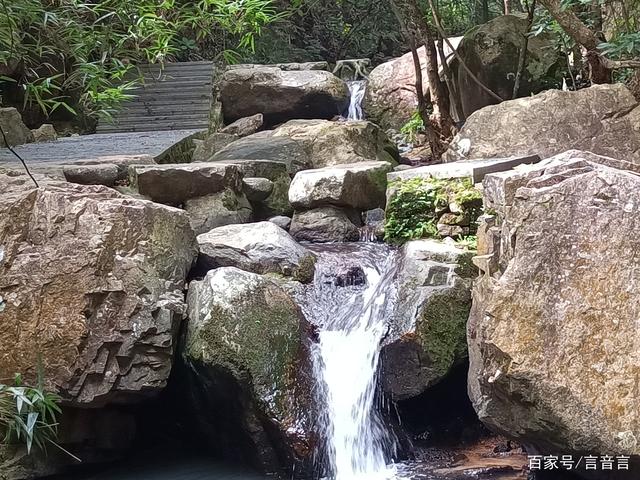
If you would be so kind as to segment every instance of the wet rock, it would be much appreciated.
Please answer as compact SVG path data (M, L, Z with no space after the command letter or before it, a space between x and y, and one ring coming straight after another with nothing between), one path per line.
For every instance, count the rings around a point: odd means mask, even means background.
M268 220L284 230L288 231L290 227L292 221L291 217L283 216L276 216L268 219Z
M16 108L10 107L6 107L4 108L0 108L0 124L10 146L15 146L33 142L34 138L33 134L29 128L23 123L21 115ZM0 147L6 147L4 140L0 135Z
M225 121L230 122L259 113L263 113L265 125L271 126L297 118L324 118L329 119L341 113L348 104L349 92L345 83L337 77L326 71L312 70L290 71L272 67L237 69L226 70L221 82L220 91Z
M114 186L119 176L119 171L117 166L113 164L104 164L100 165L87 165L67 166L63 167L63 173L65 178L68 182L86 185L95 185Z
M308 346L310 328L293 299L270 278L226 266L209 272L203 281L191 283L187 297L189 318L184 357L189 367L192 399L198 420L198 427L213 447L216 454L225 454L268 473L281 473L311 459L312 441L309 436L312 414L309 372L310 366Z
M361 267L353 266L344 272L337 275L334 280L334 285L339 287L354 286L364 285L366 282L366 275L364 271Z
M364 162L375 160L389 162L395 165L399 156L396 147L378 126L367 121L333 122L322 120L292 120L274 130L272 135L277 138L287 138L293 140L303 147L308 157L306 163L311 168L320 168L328 166Z
M255 133L262 127L264 120L262 113L258 113L249 117L242 118L223 128L220 132L224 134L231 134L240 137L244 137Z
M298 172L294 178L289 189L289 202L297 209L307 209L329 205L363 210L367 210L384 206L386 190L386 174L392 170L392 164L385 162L363 162Z
M513 15L502 15L468 32L459 43L458 52L466 64L481 82L503 99L512 99L514 80L524 36L528 34L528 23L525 17ZM561 57L554 46L557 40L552 34L543 33L535 36L529 36L527 47L527 65L520 82L519 97L525 97L549 88L559 88L562 82L559 72L566 67L566 60ZM478 84L460 64L457 58L451 60L452 73L457 77L457 83L460 87L461 100L465 117L486 106L497 104L496 100L483 89Z
M270 180L266 178L253 177L243 178L243 190L249 200L253 202L260 202L267 199L273 191L274 187L274 183Z
M640 108L632 94L621 84L608 85L597 85L574 92L557 90L550 90L534 96L505 102L498 105L486 107L470 116L464 126L452 142L444 157L448 161L464 159L499 157L536 154L544 158L572 149L580 149L634 163L640 164ZM581 118L579 124L574 120Z
M48 142L57 140L58 136L56 131L53 125L49 124L43 124L38 128L32 130L33 136L35 142Z
M382 350L382 387L395 400L405 400L417 396L441 380L467 357L466 334L466 324L471 305L471 285L477 269L471 264L472 252L432 240L415 240L405 244L401 251L401 261L395 284L397 289L398 300L390 319L391 328Z
M46 388L59 393L68 405L93 408L114 402L123 403L138 402L159 392L166 384L171 368L178 329L184 313L183 290L186 276L196 255L195 238L186 215L183 211L123 196L108 188L42 180L42 188L35 190L26 176L12 178L0 176L0 262L3 272L0 278L0 296L4 299L5 307L1 314L3 327L0 331L0 378L12 378L15 372L21 372L26 382L36 384L37 365L42 365Z
M636 276L638 261L632 253L639 248L636 232L640 221L640 177L630 172L595 163L576 153L546 160L536 166L514 172L486 176L489 197L499 216L494 223L481 231L486 252L500 268L485 272L473 288L474 299L468 327L470 361L469 394L480 419L492 429L513 437L541 453L575 453L589 451L593 456L610 452L637 456L640 452L637 378L639 333L637 328L639 287Z
M197 237L200 248L200 260L207 268L216 268L226 266L233 266L244 270L262 274L267 273L275 273L306 279L313 272L315 256L308 250L296 242L287 232L271 222L258 222L241 225L230 225L216 228Z
M322 243L327 242L333 242L356 241L359 237L359 228L358 215L354 212L348 212L342 209L331 207L324 207L295 213L292 219L290 230L291 235L299 241L306 241Z
M240 138L238 135L230 133L217 132L207 136L204 140L193 140L196 144L192 158L192 162L209 162L215 154L223 149L228 145L234 142Z
M189 215L192 227L196 235L205 233L217 227L233 224L240 224L250 222L252 218L253 211L250 203L244 194L235 192L230 188L221 192L208 195L187 200L184 203L184 208Z
M180 205L186 200L216 193L229 189L241 193L242 185L242 176L237 166L229 164L214 162L208 163L149 165L134 165L129 168L131 184L138 189L140 194L150 197L153 201L170 205Z

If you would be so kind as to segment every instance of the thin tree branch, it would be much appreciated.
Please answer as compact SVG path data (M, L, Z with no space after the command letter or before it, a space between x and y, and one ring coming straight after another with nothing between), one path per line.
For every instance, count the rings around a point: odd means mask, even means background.
M525 34L523 36L523 42L519 56L517 71L514 83L512 95L513 99L517 98L519 92L521 80L526 67L528 50L529 36L533 23L535 14L536 0L533 0L531 4L526 3L527 7L527 26Z
M605 57L601 55L601 60L604 66L609 69L620 69L625 68L636 69L640 69L640 60L612 60Z
M9 151L19 159L23 166L26 172L33 182L38 189L39 187L38 183L31 173L25 161L10 145L5 134L4 130L0 124L0 132L2 135L5 144Z

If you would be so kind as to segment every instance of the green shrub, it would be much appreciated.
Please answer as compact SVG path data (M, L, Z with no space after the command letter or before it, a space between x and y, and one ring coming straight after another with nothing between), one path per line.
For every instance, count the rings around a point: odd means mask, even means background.
M385 224L385 240L392 243L403 243L411 239L426 238L439 238L437 226L438 220L442 214L448 211L451 203L456 203L463 213L468 214L473 224L482 213L482 196L469 179L447 179L423 178L419 177L407 180L394 181L389 184L392 194L387 206Z
M55 443L57 436L57 417L61 412L59 405L60 398L55 394L45 391L42 386L34 387L23 385L20 375L16 375L13 385L0 384L0 432L2 436L2 443L6 445L24 444L30 454L34 445L43 451L48 444L59 446Z

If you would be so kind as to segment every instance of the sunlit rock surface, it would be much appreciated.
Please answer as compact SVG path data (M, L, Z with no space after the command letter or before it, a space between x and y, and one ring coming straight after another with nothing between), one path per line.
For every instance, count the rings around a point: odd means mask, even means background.
M473 289L474 304L467 328L470 353L469 393L480 419L489 426L545 453L639 454L640 416L638 382L640 367L640 331L637 326L640 313L639 263L635 253L640 247L637 231L640 226L640 177L634 173L605 166L618 161L588 153L570 152L532 167L523 167L513 172L488 175L484 180L486 200L498 216L480 228L479 256L474 259L484 273Z
M27 381L34 381L38 368L42 369L46 387L61 394L66 402L87 407L96 407L111 402L138 401L156 393L165 386L171 369L178 329L184 313L183 287L185 279L195 257L195 238L185 212L150 202L127 198L103 186L83 186L62 182L44 183L36 190L24 175L16 178L0 176L0 293L6 305L0 315L0 379L12 378L15 372L21 372Z

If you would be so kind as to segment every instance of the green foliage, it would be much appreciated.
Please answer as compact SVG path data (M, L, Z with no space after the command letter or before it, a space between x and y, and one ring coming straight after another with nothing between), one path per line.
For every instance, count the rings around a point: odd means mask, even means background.
M245 60L260 63L323 61L334 62L341 59L356 58L373 58L374 62L390 56L397 56L405 52L402 36L388 1L372 0L293 0L289 3L285 0L279 0L280 10L289 12L280 22L270 24L265 30L254 55L249 55Z
M58 404L60 400L58 396L44 390L42 386L32 387L23 385L21 375L16 375L12 386L0 384L0 432L4 437L2 443L10 445L20 443L25 445L30 454L34 445L43 451L48 444L54 444L57 436L57 416L62 412Z
M0 71L6 70L11 72L0 79L0 86L7 87L11 78L22 88L25 105L37 105L46 116L61 107L71 111L71 104L78 104L81 114L89 117L108 116L141 80L134 66L140 63L162 63L167 61L209 58L237 59L241 55L229 47L236 46L241 50L255 50L255 38L266 25L280 18L271 0L135 0L98 0L91 2L76 0L51 1L47 0L0 0Z
M425 127L424 122L418 111L416 111L408 122L401 127L400 132L404 137L407 142L411 143L415 143L417 139L418 134L425 132Z
M640 57L640 32L634 32L632 33L625 33L621 34L609 42L601 43L598 47L605 56L614 59Z
M475 235L469 235L460 238L456 240L456 243L460 246L468 250L473 250L473 251L477 250L477 236Z
M482 207L482 196L469 179L439 179L419 177L407 180L393 181L389 186L393 193L387 206L385 224L385 241L393 243L403 243L411 239L426 238L438 238L437 222L441 215L447 211L451 203L456 203L474 222L481 213Z

